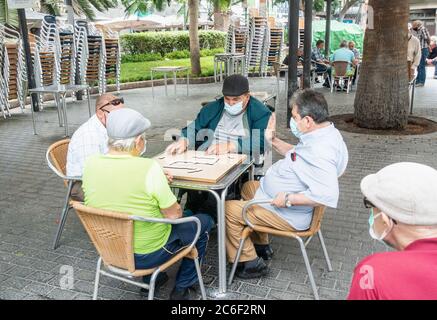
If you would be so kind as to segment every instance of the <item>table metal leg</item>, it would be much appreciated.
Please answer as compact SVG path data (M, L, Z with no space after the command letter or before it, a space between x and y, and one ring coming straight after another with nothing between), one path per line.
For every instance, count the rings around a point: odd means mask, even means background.
M61 102L56 94L53 95L54 100L57 110L58 117L59 127L63 127L63 118L62 113Z
M214 59L214 80L216 84L217 82L217 61L215 57Z
M30 98L31 102L30 107L32 116L32 120L33 126L34 135L37 135L35 121L34 115L33 104L33 94L30 94Z
M166 96L168 96L167 85L167 73L164 72L165 87L165 92Z
M65 134L65 136L69 137L68 128L67 110L66 105L66 96L67 92L66 92L62 94L62 102L64 118Z
M189 73L187 69L187 82L186 80L187 86L187 96L189 96Z
M217 213L218 223L217 227L218 235L218 256L219 260L218 264L219 274L219 289L218 294L225 294L227 290L226 283L227 278L226 277L226 235L225 206L225 202L228 188L221 191L221 196L214 190L208 190L215 198L217 202Z
M177 85L177 82L176 71L173 71L173 75L174 89L174 93L176 96L177 92L177 87L176 89Z
M91 111L90 96L90 92L89 88L86 90L87 94L88 109L89 111L89 117L91 117Z
M151 71L151 79L152 93L152 98L154 98L154 88L153 81L154 83L153 78L153 71Z

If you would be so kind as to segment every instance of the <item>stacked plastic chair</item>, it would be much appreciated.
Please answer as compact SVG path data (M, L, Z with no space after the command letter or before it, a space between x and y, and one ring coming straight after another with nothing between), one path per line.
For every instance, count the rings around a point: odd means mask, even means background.
M79 74L82 84L87 84L91 87L97 85L100 95L104 93L106 89L105 77L106 73L106 53L104 39L101 32L92 25L83 20L77 20L75 23L75 39L77 54L76 58L79 65Z
M23 42L20 34L15 30L1 24L0 25L0 87L0 100L2 113L3 117L10 116L10 101L16 99L22 112L24 111L25 103L25 91L27 78Z
M60 76L59 80L60 84L75 84L75 58L74 35L74 28L70 25L64 25L60 30L59 34L60 52Z
M112 79L115 82L117 91L118 93L120 90L120 81L121 53L119 37L118 33L113 32L109 29L105 29L103 32L104 36L104 42L105 58L105 71L103 79L103 91L106 92L107 81Z
M248 34L248 29L249 28L245 27L234 28L235 53L244 54L246 53L246 45Z
M246 44L246 74L254 69L260 74L262 74L262 59L263 49L265 46L265 38L267 26L267 19L264 17L255 16L250 18L249 25L249 30L247 39Z
M230 24L228 29L225 44L225 52L228 53L234 53L235 51L235 29L233 25L231 24Z
M275 62L279 62L283 43L283 29L279 28L271 27L273 28L268 28L266 33L265 40L265 47L263 48L262 69L263 75L265 75L268 69L272 67Z

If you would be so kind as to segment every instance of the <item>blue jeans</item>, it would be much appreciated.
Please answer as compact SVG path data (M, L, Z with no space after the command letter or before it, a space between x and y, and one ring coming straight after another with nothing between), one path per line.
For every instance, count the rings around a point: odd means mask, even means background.
M148 254L135 254L135 267L138 269L147 269L156 267L164 263L173 257L180 249L189 245L194 239L196 231L196 224L192 222L187 223L172 225L172 230L168 240L164 247L158 250ZM177 290L182 290L195 284L198 280L194 260L186 258L183 259L177 274L175 286ZM201 229L199 238L196 244L196 246L199 256L201 262L205 254L212 221L208 215L202 214L194 215L201 221Z
M420 64L418 67L417 83L420 84L424 84L426 80L426 60L429 55L429 48L422 48L422 55L421 59Z

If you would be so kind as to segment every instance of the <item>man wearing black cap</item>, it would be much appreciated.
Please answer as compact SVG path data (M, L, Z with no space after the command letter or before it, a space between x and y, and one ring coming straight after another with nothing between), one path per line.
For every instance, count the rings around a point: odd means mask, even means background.
M179 141L170 145L167 149L167 153L184 153L190 145L197 150L205 150L210 154L242 153L249 154L264 154L264 132L267 126L271 113L269 109L261 102L250 95L249 84L248 79L241 75L236 74L228 77L224 80L222 92L224 97L216 101L210 103L203 107L194 121L182 130L182 136Z
M167 153L183 153L190 147L197 150L205 150L210 154L242 153L256 156L264 153L264 136L271 112L263 103L250 95L248 78L236 74L228 77L224 80L222 92L224 97L216 101L211 102L201 109L195 120L182 130L181 138L166 149ZM207 213L216 219L217 215L215 198L206 192L188 191L188 196L185 208L190 210L194 213Z

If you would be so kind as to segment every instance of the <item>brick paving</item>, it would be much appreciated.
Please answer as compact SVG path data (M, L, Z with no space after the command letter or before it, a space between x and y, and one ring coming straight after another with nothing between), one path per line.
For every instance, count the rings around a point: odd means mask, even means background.
M58 127L56 110L47 104L47 108L37 116L38 136L33 136L30 109L23 114L15 112L11 119L0 119L0 299L91 299L97 254L73 211L71 211L58 250L52 251L51 245L56 227L56 219L61 209L66 191L61 180L48 169L45 160L45 152L50 144L62 138L63 128ZM349 149L350 159L347 171L340 179L340 197L338 209L327 209L322 228L333 267L332 273L327 271L321 248L316 238L308 247L308 252L321 299L342 299L346 297L354 266L363 256L386 249L368 237L367 211L363 207L359 184L362 177L392 163L400 161L414 161L437 167L437 134L404 137L364 135L342 132ZM180 128L198 112L201 102L210 99L220 92L220 84L191 85L190 97L186 97L182 86L176 100L171 94L166 98L162 87L156 88L156 98L151 99L151 88L135 89L122 92L128 106L140 111L152 121L153 126L148 135L148 154L153 155L163 150L168 143L164 139L164 133L171 127ZM266 278L234 281L225 299L313 299L304 263L297 243L286 239L272 238L272 244L275 254L270 264L271 272ZM437 81L429 78L426 87L417 89L415 114L437 120ZM99 296L104 299L142 299L137 288L103 276ZM217 288L217 273L216 234L213 232L203 267L204 278L209 295ZM318 89L325 93L330 105L331 114L353 112L354 94L330 94L326 89ZM86 102L67 105L71 132L87 119ZM274 79L251 79L252 91L272 91L276 88ZM294 141L285 128L285 103L283 97L278 104L280 135L290 141ZM74 281L69 289L63 289L63 269L71 267L74 273ZM171 269L171 281L156 294L157 299L167 299L172 287L175 269Z

